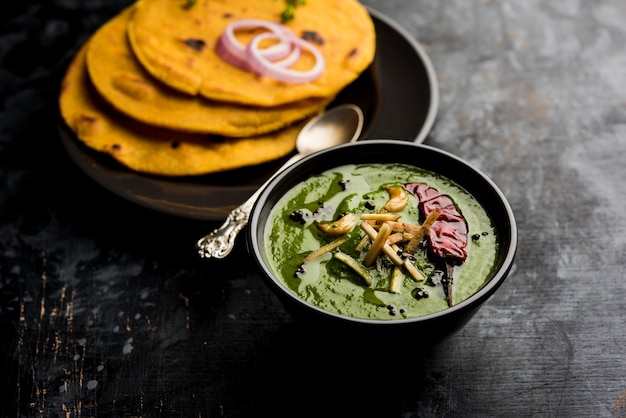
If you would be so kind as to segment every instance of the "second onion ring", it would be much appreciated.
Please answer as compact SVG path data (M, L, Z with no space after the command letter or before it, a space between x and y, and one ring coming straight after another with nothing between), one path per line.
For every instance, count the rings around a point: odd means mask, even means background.
M325 68L325 61L323 56L313 44L298 37L284 25L278 23L257 19L241 19L229 24L220 37L216 45L216 53L228 63L241 69L276 79L281 82L298 83L310 82L320 77ZM306 71L293 70L289 68L300 59L303 48L312 54L315 59L314 67ZM267 29L268 31L255 36L246 47L241 44L234 34L236 30L256 29L257 28ZM266 48L260 48L260 43L268 38L279 41Z

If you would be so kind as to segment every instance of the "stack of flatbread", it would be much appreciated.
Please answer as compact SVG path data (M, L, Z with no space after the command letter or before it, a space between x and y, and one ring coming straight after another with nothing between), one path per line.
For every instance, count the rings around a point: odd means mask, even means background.
M84 144L93 149L108 154L125 166L138 172L167 176L202 175L263 163L285 156L294 150L297 133L306 121L323 110L343 88L358 77L372 62L375 51L375 35L373 23L365 8L355 0L311 0L299 5L293 20L284 24L297 35L312 33L321 41L316 46L324 57L326 67L318 79L304 83L282 82L238 68L222 59L215 49L217 41L229 23L239 19L259 19L279 23L286 3L282 0L139 0L107 22L83 45L68 68L62 84L59 101L61 114L66 124Z

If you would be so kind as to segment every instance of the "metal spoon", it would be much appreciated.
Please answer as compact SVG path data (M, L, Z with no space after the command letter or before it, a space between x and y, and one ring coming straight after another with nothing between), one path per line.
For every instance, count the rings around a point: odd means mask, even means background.
M234 248L235 239L238 234L248 222L251 211L260 193L275 176L289 166L311 153L344 143L357 141L363 126L363 112L359 107L351 104L344 104L333 108L328 111L317 116L309 121L299 133L296 143L298 153L291 158L281 167L245 202L230 213L222 226L200 239L196 245L200 258L225 258Z

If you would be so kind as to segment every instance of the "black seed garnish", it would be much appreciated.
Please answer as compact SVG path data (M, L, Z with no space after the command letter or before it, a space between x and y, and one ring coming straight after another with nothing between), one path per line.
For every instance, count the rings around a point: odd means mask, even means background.
M289 219L304 224L306 223L306 214L301 210L295 210L289 215Z
M427 298L430 296L429 295L428 291L422 288L417 288L412 291L412 296L416 299L418 300L423 298Z
M188 39L184 41L183 41L186 45L197 51L201 52L204 48L206 44L204 40L200 39Z
M489 232L485 231L480 235L486 236L489 235Z
M400 253L399 254L402 259L407 259L411 261L415 261L415 258L413 254L405 252Z
M375 209L376 206L375 206L374 202L370 201L367 201L365 204L365 208L371 210Z
M326 216L330 216L332 215L334 211L332 207L328 206L322 206L315 210L312 214L312 218L316 218Z
M350 183L350 180L348 179L344 180L341 180L339 183L339 184L343 191L347 190L348 187Z
M324 45L324 40L317 32L313 31L303 31L301 38L305 40L319 45Z
M472 236L472 240L476 241L480 239L480 234L473 234Z
M305 273L306 273L306 271L303 264L300 264L297 269L294 273L294 277L297 278L298 278Z
M440 270L435 270L430 276L428 280L429 284L435 286L442 283L443 278L444 276L444 272Z

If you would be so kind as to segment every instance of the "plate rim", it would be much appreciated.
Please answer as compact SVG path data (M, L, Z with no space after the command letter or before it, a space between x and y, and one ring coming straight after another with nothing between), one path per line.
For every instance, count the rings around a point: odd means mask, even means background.
M430 58L423 47L419 43L408 31L396 21L384 14L368 6L365 6L369 13L393 29L405 39L413 48L417 53L421 61L424 65L429 84L430 94L430 102L426 118L418 134L412 142L419 143L423 143L431 132L436 120L439 109L439 99L440 101L438 80L435 68Z

